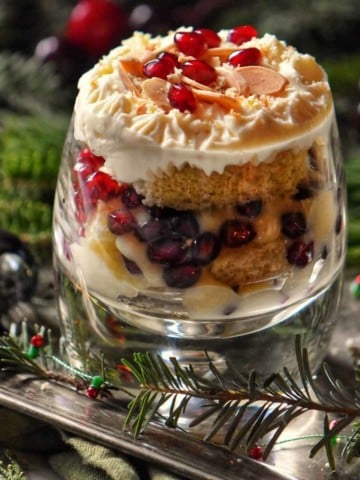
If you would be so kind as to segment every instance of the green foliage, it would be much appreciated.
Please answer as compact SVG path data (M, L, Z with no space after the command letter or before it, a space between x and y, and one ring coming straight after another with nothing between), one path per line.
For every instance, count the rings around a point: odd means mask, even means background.
M0 480L26 480L26 479L25 475L20 466L14 459L8 456L7 459L6 464L2 461L0 461Z

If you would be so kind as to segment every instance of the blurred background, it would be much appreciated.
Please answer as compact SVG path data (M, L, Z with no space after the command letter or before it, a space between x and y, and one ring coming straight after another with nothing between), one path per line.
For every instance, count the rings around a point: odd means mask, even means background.
M108 51L137 29L157 35L165 33L170 29L183 25L220 29L245 24L253 24L261 35L266 32L273 33L301 51L314 55L327 71L335 99L347 176L350 225L349 236L348 265L360 266L360 5L359 0L299 0L295 1L239 0L149 0L145 2L129 0L0 0L0 227L19 235L40 256L51 255L51 222L53 197L62 148L75 97L78 77Z

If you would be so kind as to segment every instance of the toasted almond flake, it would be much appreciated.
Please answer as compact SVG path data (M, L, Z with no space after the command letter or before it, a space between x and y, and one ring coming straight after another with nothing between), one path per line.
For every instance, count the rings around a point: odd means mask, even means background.
M223 107L229 110L239 110L239 104L236 99L218 92L207 90L200 90L194 88L192 91L199 101L200 100L212 103L217 103Z
M287 82L286 78L281 75L281 74L270 68L261 66L245 66L237 68L238 76L242 76L247 84L249 94L259 95L266 94L272 95L281 91Z
M248 85L245 79L241 74L238 69L219 67L216 70L219 76L224 79L227 87L231 87L235 88L240 95L246 95L248 91Z
M123 71L129 74L137 76L143 76L143 63L136 59L132 58L125 58L121 60L120 59L120 64Z
M145 96L146 96L159 106L167 110L171 108L168 98L168 94L170 83L165 80L161 79L157 77L153 77L153 78L145 80L143 83L143 92Z
M139 96L139 91L126 72L123 68L120 61L119 65L119 69L118 70L120 78L124 86L124 88L133 93L135 94L133 95Z
M240 50L239 46L229 46L225 47L218 47L210 48L206 51L206 55L211 57L213 56L224 57L229 55L235 51Z
M183 75L181 75L181 81L192 87L200 90L213 91L215 90L211 88L192 79Z

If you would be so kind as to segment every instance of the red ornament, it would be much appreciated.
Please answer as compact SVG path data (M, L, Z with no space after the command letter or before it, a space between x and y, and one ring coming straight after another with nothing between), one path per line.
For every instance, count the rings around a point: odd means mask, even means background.
M37 334L31 337L30 344L35 347L38 348L42 347L44 344L44 340L42 336L43 335Z
M91 385L86 389L86 394L88 398L93 399L97 398L97 397L99 394L100 390L97 388Z
M263 456L263 451L262 447L258 445L254 445L250 450L249 452L249 456L253 459L257 460L261 460Z
M127 28L127 18L122 8L116 3L110 0L80 0L71 13L65 31L65 37L91 55L99 56L105 53L121 39Z

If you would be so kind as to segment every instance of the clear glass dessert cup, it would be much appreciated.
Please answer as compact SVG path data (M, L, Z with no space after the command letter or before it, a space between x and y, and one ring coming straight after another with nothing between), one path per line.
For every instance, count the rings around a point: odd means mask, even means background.
M253 28L239 48L241 26L229 32L187 31L170 32L166 37L154 37L137 32L82 76L61 164L54 206L54 258L62 328L71 362L81 368L89 352L100 353L113 365L134 352L153 352L207 370L207 354L222 372L255 370L264 377L286 366L291 373L296 373L295 337L300 333L314 369L324 357L335 323L340 299L345 249L346 216L343 167L332 97L325 73L312 56L301 54L269 33L258 39Z
M268 375L286 365L290 371L296 371L294 339L300 333L314 367L323 358L335 324L341 291L342 273L345 251L345 200L343 170L335 118L327 136L319 136L310 148L303 151L279 151L270 163L256 167L249 165L238 171L230 167L221 175L198 174L196 186L186 170L181 179L168 175L158 189L166 196L167 205L144 205L141 187L115 180L104 167L102 158L91 153L87 146L74 140L72 125L69 130L59 175L54 211L54 257L61 321L69 355L74 366L83 367L87 352L100 352L113 364L137 351L149 351L167 357L176 356L181 362L202 365L205 350L223 372L229 364L243 371L257 370L260 375ZM244 185L244 198L234 203L227 200L240 184ZM190 193L181 209L177 206L179 185Z

